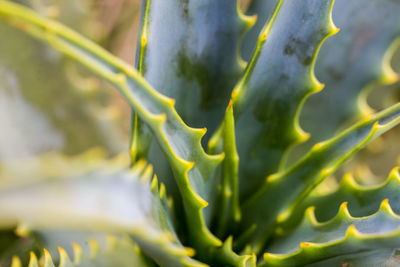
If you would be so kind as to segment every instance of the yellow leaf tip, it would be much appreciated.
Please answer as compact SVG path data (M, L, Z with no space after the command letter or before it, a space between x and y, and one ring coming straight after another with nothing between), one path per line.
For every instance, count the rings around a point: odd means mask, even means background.
M34 252L31 251L30 253L29 266L33 266L37 265L37 258Z
M73 241L72 246L74 254L74 259L73 263L77 265L78 264L80 263L82 255L82 249L80 245L74 242Z
M257 20L258 16L259 15L256 14L249 16L250 15L246 15L243 17L246 24L248 28L250 28L254 26Z
M171 106L175 106L176 102L177 101L173 98L167 98L167 103Z
M400 170L399 166L397 166L392 169L392 173L397 174L399 174L399 168Z
M306 242L300 242L300 248L305 248L310 246L310 243Z
M147 42L147 38L144 36L142 36L140 42L140 43L142 47L146 46Z
M233 107L233 101L231 98L228 104L228 109L232 109Z
M59 246L57 248L60 254L67 254L64 248L63 248Z
M188 257L194 257L196 253L195 249L187 247L185 247L185 252Z
M338 31L339 33L341 29L337 27L337 26L333 24L332 27L331 34L334 35L338 33Z
M323 143L316 143L312 148L311 150L318 150L322 148L323 147Z
M238 89L236 89L232 91L231 98L233 101L235 100L239 93Z
M387 198L385 199L381 202L380 209L383 210L387 211L391 213L392 211L392 210L389 203L389 199Z
M48 250L44 248L43 250L44 252L45 257L50 256L49 251Z
M346 236L355 236L359 235L359 233L357 229L354 224L351 224L348 228L346 232Z
M195 162L190 161L192 162L187 162L187 169L190 170L195 166Z
M13 256L11 262L11 267L21 267L22 265L20 258L17 256Z
M276 220L278 224L279 223L283 223L290 215L290 210L286 210L284 211L278 215Z
M266 40L268 34L265 32L263 33L262 33L260 37L260 41L262 41Z

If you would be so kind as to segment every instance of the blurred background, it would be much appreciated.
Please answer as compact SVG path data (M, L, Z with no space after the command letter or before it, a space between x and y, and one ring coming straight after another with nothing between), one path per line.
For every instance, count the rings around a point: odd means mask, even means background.
M104 147L111 156L128 148L130 123L128 106L116 92L76 63L38 41L5 25L0 24L0 34L8 38L2 38L0 45L0 118L1 123L0 146L0 160L12 159L36 155L47 151L56 150L70 155L80 153L94 146ZM134 61L135 49L140 13L140 0L24 0L19 2L29 6L41 14L58 20L93 40L132 65Z

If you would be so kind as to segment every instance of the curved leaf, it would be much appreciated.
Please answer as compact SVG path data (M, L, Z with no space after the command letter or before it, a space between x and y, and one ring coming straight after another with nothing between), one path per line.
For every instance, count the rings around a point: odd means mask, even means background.
M325 221L333 218L341 203L344 201L348 202L349 211L357 217L369 215L377 211L379 207L379 203L385 199L389 199L391 206L395 213L400 214L400 205L398 193L400 189L400 179L398 167L394 168L385 182L376 186L362 186L357 183L351 175L346 175L342 180L338 189L328 194L318 194L317 192L313 192L303 200L301 204L295 210L291 217L290 224L294 224L300 220L306 208L314 205L316 217L319 221Z
M227 232L233 232L241 218L241 213L239 205L239 192L238 183L239 179L238 175L239 159L236 148L234 121L232 101L230 102L226 110L226 112L223 127L223 146L222 150L225 155L221 168L221 180L218 186L219 194L215 215L214 214L215 231L220 238L226 238Z
M242 34L251 26L252 21L241 14L236 0L181 1L177 0L168 1L160 0L147 0L142 3L142 15L140 40L138 44L137 67L141 73L152 86L161 93L176 100L176 109L185 122L194 127L206 127L212 131L214 131L218 123L222 120L225 108L228 103L233 87L243 71L244 65L240 60L238 54L238 48Z
M156 178L149 182L152 172L151 166L144 169L145 164L141 163L131 170L115 166L103 166L99 169L92 169L77 176L48 179L22 186L5 187L0 190L0 205L2 212L0 216L1 227L13 226L19 223L23 228L35 231L65 229L85 231L127 232L139 245L147 255L151 255L153 259L163 266L204 266L199 263L190 259L193 251L183 247L175 235L167 205L165 191L163 185L159 188ZM46 177L46 172L40 169L35 172L28 169L30 175L38 177Z
M310 93L320 90L322 86L315 78L313 72L313 65L320 46L324 39L336 32L330 17L333 1L328 0L322 1L309 0L305 1L285 0L279 2L274 13L264 29L258 41L257 47L243 77L236 86L232 96L236 120L236 130L238 151L240 159L240 184L241 194L245 197L262 184L266 176L278 170L288 149L295 144L306 139L307 135L301 131L297 120L298 112L304 100Z
M250 60L253 54L256 47L258 38L264 26L270 18L278 1L276 0L251 0L245 14L251 16L257 16L256 22L252 28L246 33L242 41L241 54L244 60Z
M134 246L131 240L127 238L124 239L120 238L110 237L110 248L103 250L99 250L98 245L95 241L90 241L91 250L90 254L83 253L81 246L75 243L73 245L73 257L70 257L66 251L62 248L58 246L57 259L55 259L45 248L42 258L39 262L35 254L31 252L30 266L51 267L51 266L64 267L93 267L124 266L143 266L150 267L155 265L151 263L140 254L140 250ZM11 267L20 267L22 262L16 257L14 256ZM54 264L54 262L58 262L58 264Z
M239 57L238 48L242 34L251 26L252 21L243 15L238 8L238 1L232 0L184 1L147 0L142 3L141 27L137 46L136 67L146 80L159 92L176 100L176 109L178 113L187 124L194 127L205 127L212 133L222 119L234 85L244 70L244 64ZM133 160L145 157L147 161L154 164L156 173L163 173L161 179L166 185L169 192L174 196L178 194L175 183L171 182L173 175L166 159L157 143L150 140L151 133L141 120L134 119L131 147L131 152ZM206 222L210 222L216 192L209 192L210 196L204 197L211 205L203 212ZM207 141L205 136L203 142Z
M333 19L341 30L338 34L328 40L321 48L321 54L316 63L316 76L326 84L326 88L321 92L310 97L307 101L301 117L301 122L305 129L310 130L314 142L328 138L344 123L360 114L361 110L357 103L361 90L372 83L384 83L393 82L398 79L398 75L394 73L390 66L391 55L394 51L396 39L400 38L400 1L384 0L372 0L368 1L358 0L336 0L333 10ZM372 112L364 108L363 112ZM329 119L326 118L329 113Z
M213 178L216 167L222 160L222 156L210 156L204 152L200 140L205 133L205 129L197 129L186 126L175 110L174 105L175 101L160 94L156 91L131 67L110 54L97 45L83 38L78 34L56 22L41 17L29 10L18 5L2 0L0 4L0 14L4 22L18 28L51 45L63 53L77 60L118 88L138 115L148 125L167 157L173 170L183 201L186 218L188 222L190 243L196 248L199 254L209 254L209 248L222 245L221 241L216 238L208 231L203 218L202 210L206 205L214 184Z
M312 264L305 266L310 267L338 266L369 266L373 267L376 266L389 267L393 267L399 265L400 261L397 249L379 249L375 250L369 251L340 256L325 260Z
M268 253L264 254L264 262L259 266L301 266L338 256L345 254L349 255L363 251L373 250L385 248L397 248L400 244L400 217L391 210L388 200L384 200L378 212L370 216L364 217L352 217L349 213L346 202L342 204L340 209L336 217L329 221L324 223L317 222L315 218L313 208L307 209L307 214L302 224L292 233L287 237L281 239L278 243L271 247L272 253Z
M258 225L252 243L258 247L262 244L271 233L276 223L283 224L290 223L291 216L306 196L321 182L330 174L334 172L341 164L371 141L400 123L400 103L390 108L374 115L369 119L359 123L334 138L321 143L316 144L306 155L290 168L272 175L267 178L263 186L242 206L243 218L242 230L254 224Z

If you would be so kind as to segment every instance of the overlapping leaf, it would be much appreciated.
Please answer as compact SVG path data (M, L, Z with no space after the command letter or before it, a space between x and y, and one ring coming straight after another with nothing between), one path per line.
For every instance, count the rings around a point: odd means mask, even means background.
M238 183L239 179L238 174L239 160L236 147L234 119L232 102L230 102L226 110L226 112L222 132L223 137L222 138L223 142L221 150L224 152L225 156L221 168L221 180L218 187L219 191L217 206L214 216L215 231L220 238L225 238L229 232L233 232L241 218L241 214L239 204L239 192Z
M288 223L291 225L296 225L301 219L305 210L311 206L315 207L315 215L318 221L325 221L333 218L339 208L340 204L345 200L348 204L348 208L351 214L358 217L370 215L376 212L379 207L379 203L385 199L389 200L391 204L391 207L395 213L400 214L399 192L400 190L400 179L398 171L398 168L394 168L385 182L376 186L362 186L358 184L350 174L346 175L341 182L338 189L328 194L320 194L317 192L313 192L303 200L299 206L294 210Z
M252 28L248 32L244 37L242 44L241 50L241 54L244 60L250 60L252 56L257 44L257 40L264 26L267 22L273 13L275 7L278 1L276 0L251 0L247 9L246 10L245 14L251 16L256 16L256 22Z
M41 243L36 239L32 237L22 236L24 237L18 235L13 228L11 229L0 230L0 266L9 266L11 262L12 257L18 255L24 262L28 262L30 251L38 251L42 248Z
M321 140L330 136L344 123L360 114L360 108L357 103L361 90L373 83L392 82L398 79L398 75L394 73L390 66L391 55L395 46L395 42L400 36L400 19L398 15L400 11L400 2L389 0L373 0L369 1L351 0L336 0L333 10L333 19L335 23L342 31L328 40L321 48L321 54L316 64L316 74L326 85L325 89L312 97L307 101L301 121L305 129L310 130L315 141ZM329 114L329 121L325 118Z
M53 254L45 249L42 256L39 261L35 253L30 254L29 266L33 266L48 267L52 266L65 267L104 267L114 265L121 266L141 266L152 267L156 265L144 257L139 248L135 245L129 237L119 237L109 236L108 241L107 248L101 248L95 239L88 242L90 251L84 252L81 246L76 243L72 243L73 252L69 253L60 246L55 253L58 255ZM21 260L17 257L13 257L11 267L19 267L23 266Z
M231 103L227 109L224 124L220 128L217 152L225 152L226 158L205 154L201 142L206 130L187 127L178 112L192 125L209 122L208 127L215 127L226 105L207 100L207 98L229 100L230 84L236 82L241 70L237 55L238 39L246 27L236 8L236 2L222 0L205 2L147 0L144 4L137 67L149 79L149 83L137 72L97 46L64 27L7 1L0 0L0 18L5 22L48 43L63 53L74 58L118 88L136 112L132 151L134 156L148 145L140 146L140 127L145 123L165 154L174 173L183 202L188 243L197 249L197 258L212 265L255 266L255 255L239 256L232 252L232 245L240 250L245 242L250 241L244 252L262 253L267 245L268 251L281 254L266 254L262 266L318 263L334 256L339 261L342 254L348 253L359 262L359 249L374 255L374 249L391 248L399 246L399 217L393 213L386 199L377 214L361 218L352 218L344 204L335 219L326 223L317 223L309 210L305 221L289 235L287 225L294 229L300 217L295 212L309 205L310 193L322 180L353 154L375 138L400 122L400 104L367 119L334 138L316 146L304 157L289 169L282 170L287 150L295 144L305 140L306 136L298 125L298 114L304 100L310 93L320 90L321 86L314 77L313 68L319 48L325 38L336 31L329 17L333 0L280 0L275 11L260 36L252 59L242 79L237 85L232 95L235 119ZM169 266L203 266L191 259L192 251L182 246L173 228L163 186L159 187L156 177L150 184L138 182L138 176L150 176L151 170L142 171L143 166L131 171L98 166L94 163L88 167L70 170L61 164L60 170L30 177L5 167L1 170L9 177L29 177L26 185L5 179L0 187L0 223L5 227L19 225L21 229L65 228L75 230L83 230L128 232L138 245L159 264ZM244 234L233 245L231 236L222 242L209 231L206 224L208 217L207 202L218 203L222 216L214 221L217 235L223 239L231 232ZM240 174L244 198L260 187L242 206L243 215L240 229L236 229L240 216L238 205L238 156L236 150L236 141L241 159ZM387 193L395 187L385 185L375 189L371 202L359 209L360 213L370 212L383 192ZM215 202L216 181L215 170L222 160L222 181L219 202ZM342 187L335 196L323 196L334 206L348 193ZM54 266L49 255L45 253L44 266ZM221 16L218 9L209 8L211 4L220 6L227 16ZM66 256L61 255L65 266L73 266ZM27 169L33 175L37 162ZM174 107L175 101L167 96L178 99L177 113ZM285 235L278 241L270 242L280 234ZM367 197L361 194L360 201L367 201ZM31 266L36 266L35 257L32 257ZM234 46L226 45L234 39ZM210 27L199 27L209 23ZM234 119L238 122L234 130Z
M357 253L335 257L312 264L306 265L308 267L313 267L336 266L372 266L383 266L394 267L400 264L399 252L398 249L388 248L390 249L380 249L369 251Z
M142 3L141 27L137 47L136 66L139 71L157 91L176 100L176 110L182 118L188 125L201 128L206 127L209 131L213 132L222 119L234 85L242 73L245 65L240 59L238 53L239 40L252 23L250 19L241 14L236 0L179 1L147 0ZM132 139L131 150L134 160L145 156L149 162L154 164L156 173L163 173L164 177L160 177L166 184L170 192L174 193L174 185L171 181L173 175L167 162L156 142L149 141L151 134L140 120L135 119ZM205 216L208 222L213 208L208 207ZM207 200L211 205L215 202Z
M142 162L131 170L121 168L120 164L104 165L102 167L84 171L79 175L41 180L48 175L45 170L38 169L34 171L27 169L32 177L39 177L38 181L27 185L2 187L0 194L0 205L2 212L0 216L1 227L8 227L19 224L21 228L37 231L59 230L64 229L83 231L127 232L137 242L146 254L151 256L156 262L165 266L201 266L203 265L190 259L194 252L183 247L175 235L166 200L165 188L158 185L157 178L153 178L150 185L149 179L152 174L152 169L148 167Z
M243 194L247 195L259 186L267 175L277 171L288 149L296 143L303 141L308 137L300 128L297 120L298 112L306 96L313 92L320 90L322 86L315 78L313 72L313 66L319 48L324 39L328 36L335 33L336 29L331 21L330 16L333 1L297 1L287 0L279 2L274 13L261 34L258 41L257 47L244 75L235 88L232 95L236 120L236 130L238 150L240 161L240 188Z
M315 145L310 152L290 168L272 175L267 178L263 186L242 206L243 216L243 229L249 228L252 224L256 224L257 228L254 234L254 239L252 242L254 249L261 249L264 243L273 230L276 223L287 223L291 215L297 208L303 199L321 182L330 174L334 172L341 164L351 156L377 137L400 123L400 104L396 105L373 116L369 119L354 126L332 139Z
M291 234L287 238L282 238L274 245L270 249L271 252L264 254L264 262L259 266L300 266L339 256L345 254L349 257L353 253L357 254L362 251L378 250L384 248L397 248L400 244L400 217L393 212L386 198L382 203L378 212L370 216L364 217L352 217L347 208L347 203L343 203L337 215L330 221L323 223L318 222L315 217L313 208L308 208L306 216L302 224Z
M236 0L179 1L147 0L142 3L142 21L140 39L138 44L137 67L149 83L159 92L176 100L176 109L185 122L194 127L206 127L213 131L222 119L234 85L239 78L244 68L238 55L238 49L240 37L251 25L251 20L245 17L240 11Z
M205 133L204 129L188 128L178 115L174 107L175 101L158 93L132 68L116 58L95 44L83 38L76 33L51 20L45 19L26 9L6 1L0 1L0 14L5 22L15 27L24 26L22 30L48 43L60 51L80 62L118 88L138 115L148 125L169 161L174 173L182 198L189 231L188 237L195 248L200 258L210 256L210 252L223 244L208 231L203 218L202 209L207 205L206 201L210 196L215 184L213 180L215 168L221 160L223 156L211 156L205 153L201 145L200 140ZM232 253L231 258L227 260L232 263L237 261L238 257ZM215 257L226 256L216 252Z

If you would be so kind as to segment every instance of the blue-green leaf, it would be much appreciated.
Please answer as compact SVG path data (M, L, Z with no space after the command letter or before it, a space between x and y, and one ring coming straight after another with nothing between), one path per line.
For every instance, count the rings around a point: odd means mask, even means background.
M2 212L0 216L1 227L8 227L17 225L21 228L33 231L65 230L128 233L139 246L158 263L165 266L204 266L198 262L190 259L193 254L193 250L183 247L178 240L174 230L168 208L164 185L159 186L156 177L149 181L152 174L151 165L145 168L145 163L141 162L131 170L124 168L118 163L105 165L101 167L83 171L79 175L43 178L49 175L45 169L25 169L31 176L39 178L36 182L25 185L7 185L0 190L0 204ZM14 179L21 178L14 175ZM2 168L8 168L4 164Z
M0 13L4 21L15 27L24 25L24 31L50 44L55 48L83 64L118 88L138 115L148 125L169 161L174 173L183 200L185 215L189 222L189 237L198 250L203 249L204 251L197 252L207 254L210 247L222 245L221 241L216 238L208 231L203 218L202 209L207 205L215 184L213 177L215 169L222 159L222 156L210 156L203 150L200 140L205 133L205 129L189 128L178 115L174 107L174 100L160 94L149 85L138 72L97 45L82 37L75 32L53 21L44 18L25 8L7 1L0 1Z
M363 101L364 96L359 96L362 89L376 83L391 83L398 80L398 75L390 68L390 61L395 48L400 42L395 40L400 37L400 2L389 0L336 0L333 10L333 19L335 23L341 30L338 34L331 38L322 46L319 58L316 63L316 76L327 85L324 90L310 97L305 104L304 112L301 116L301 122L305 129L312 133L311 137L314 142L328 138L344 123L360 116L361 113L370 113L371 109ZM362 102L362 106L357 105Z
M242 206L243 218L243 225L242 229L246 229L253 224L257 225L252 244L256 249L263 245L276 224L284 224L290 221L291 216L300 204L303 199L320 183L330 174L334 172L342 163L374 139L395 126L400 123L400 103L395 106L376 114L368 119L355 125L334 138L321 143L316 144L306 155L290 168L269 176L265 181L263 186Z
M242 195L248 195L263 183L264 177L278 170L288 149L295 144L305 140L307 136L300 128L297 121L298 113L303 101L308 95L321 89L322 85L315 78L313 72L313 65L320 46L323 40L337 31L330 18L333 1L328 0L322 1L309 0L305 1L285 0L287 1L279 1L275 11L259 38L257 47L243 77L236 86L232 94L236 119L236 130L238 151L240 159L240 188Z
M373 186L362 186L355 181L352 175L348 174L343 178L338 188L332 192L327 194L319 193L315 190L306 197L291 215L291 219L287 221L291 225L296 225L301 219L306 209L311 206L315 207L315 215L318 221L325 221L333 218L338 210L341 203L345 201L348 203L348 208L351 214L358 217L370 215L378 210L380 202L386 199L388 199L394 212L400 214L400 197L399 199L400 181L398 167L394 168L385 182L379 185Z
M330 221L323 223L318 222L315 218L313 208L307 209L307 214L303 222L296 230L286 237L281 238L278 242L270 247L269 252L264 255L264 262L259 266L300 266L343 255L351 256L352 253L358 253L361 251L368 251L386 248L397 248L400 244L400 217L393 212L387 199L382 202L378 212L370 216L364 217L352 217L347 208L347 203L343 203L337 215Z

